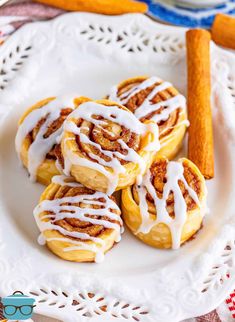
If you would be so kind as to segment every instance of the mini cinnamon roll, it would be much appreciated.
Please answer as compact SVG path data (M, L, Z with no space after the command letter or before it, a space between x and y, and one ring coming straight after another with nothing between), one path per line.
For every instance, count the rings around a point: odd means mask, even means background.
M85 187L81 184L75 182L73 178L64 176L56 176L52 178L52 183L46 188L41 197L38 205L34 211L36 222L41 233L39 237L39 243L42 244L46 243L49 249L58 256L66 260L78 262L100 262L104 259L104 255L115 243L120 241L122 229L122 221L120 215L120 210L113 196L108 196L104 193L95 191Z
M182 95L175 89L171 83L164 81L157 77L136 77L125 80L113 87L107 97L112 101L118 102L126 107L142 122L149 120L155 121L159 127L159 136L161 148L156 154L156 156L164 156L171 159L175 156L181 147L183 138L188 124L186 112L186 101L183 95Z
M64 124L64 129L61 146L62 155L59 159L64 169L65 175L72 175L79 182L89 188L110 194L117 190L121 189L134 183L137 176L143 174L151 163L156 150L159 149L158 134L158 126L153 122L148 121L142 123L127 109L123 106L107 100L91 101L81 99L76 101L78 108L73 112L69 116Z
M16 148L19 158L27 169L32 181L38 181L43 184L48 185L54 175L58 175L62 171L57 167L56 156L56 152L59 148L59 143L62 132L62 125L67 116L72 112L75 107L73 100L63 97L59 98L52 97L43 100L37 103L26 111L20 119L19 121L19 125L15 140Z
M189 160L184 158L177 161L169 161L165 158L161 158L154 162L143 178L139 185L136 184L122 191L122 212L124 220L127 225L134 234L145 243L158 248L171 248L175 249L179 248L181 244L190 239L201 227L203 218L206 212L206 199L207 191L204 177L196 166Z

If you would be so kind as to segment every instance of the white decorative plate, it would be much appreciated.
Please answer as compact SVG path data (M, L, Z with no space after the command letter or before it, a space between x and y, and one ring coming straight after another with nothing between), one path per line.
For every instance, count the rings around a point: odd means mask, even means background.
M97 98L103 97L111 86L123 79L131 76L144 74L157 75L174 83L184 94L186 90L186 73L184 29L162 26L141 15L128 15L111 17L80 13L65 15L51 22L33 23L22 28L9 39L0 49L0 107L1 117L0 140L0 226L1 233L0 262L0 295L5 296L18 289L34 296L37 301L36 312L67 321L133 321L176 322L189 317L200 315L216 307L226 296L235 283L235 161L235 128L234 124L235 116L235 59L232 53L228 53L212 45L213 93L216 169L215 179L208 182L210 215L205 219L203 228L193 241L189 242L177 251L157 250L145 245L136 239L126 230L122 241L109 252L102 264L82 264L66 262L56 257L45 248L37 244L38 230L33 218L32 211L43 189L42 185L30 183L25 170L19 166L14 148L14 140L19 116L29 106L41 98L71 92Z

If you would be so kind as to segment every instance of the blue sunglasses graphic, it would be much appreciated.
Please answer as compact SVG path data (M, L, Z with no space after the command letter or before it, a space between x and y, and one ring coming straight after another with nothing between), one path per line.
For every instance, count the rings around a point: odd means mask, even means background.
M22 320L26 320L32 317L34 305L35 299L29 297L25 295L21 292L20 291L16 291L11 295L2 299L3 309L3 316L9 320L18 320L16 319Z

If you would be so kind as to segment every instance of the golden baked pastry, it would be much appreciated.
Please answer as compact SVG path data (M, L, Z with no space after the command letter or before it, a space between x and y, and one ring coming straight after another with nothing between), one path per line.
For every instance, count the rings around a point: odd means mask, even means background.
M179 248L181 244L190 239L201 227L203 217L206 211L206 198L207 192L204 178L197 167L190 161L185 158L180 159L177 161L169 161L165 158L160 158L154 162L143 178L139 185L136 184L122 191L122 212L124 220L127 225L134 234L145 243L158 248Z
M37 103L26 111L19 120L19 125L15 141L16 145L16 149L20 159L28 171L32 181L38 181L43 184L48 185L54 175L60 174L60 169L58 169L56 161L56 150L60 148L59 142L62 131L62 126L65 119L74 108L74 103L72 99L68 99L64 97L59 98L51 97L52 98L47 98Z
M85 98L76 100L78 108L71 113L64 124L64 130L62 138L61 147L62 155L58 159L66 175L70 175L85 186L92 189L110 194L117 190L124 188L134 183L138 175L143 174L150 165L155 151L159 149L158 132L158 126L153 122L148 121L142 123L127 109L121 105L107 100L89 101Z
M153 120L159 125L159 136L161 148L157 153L157 156L164 156L171 160L175 156L181 147L183 138L188 124L186 112L186 102L184 96L179 93L173 86L171 83L163 81L157 77L135 77L123 81L118 85L112 88L108 96L109 99L125 106L142 122L146 120Z
M64 176L54 176L52 182L45 190L41 196L40 201L34 212L35 219L41 233L39 237L39 243L42 244L46 243L49 249L55 254L63 259L78 262L99 262L103 260L105 254L115 243L120 241L122 229L122 221L120 215L120 210L115 201L114 197L87 188L80 184L75 182L73 178Z

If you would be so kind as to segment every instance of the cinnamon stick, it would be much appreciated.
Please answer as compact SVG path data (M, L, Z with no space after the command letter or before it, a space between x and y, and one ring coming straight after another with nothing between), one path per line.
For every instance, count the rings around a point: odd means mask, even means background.
M134 12L143 13L147 11L148 7L146 3L130 0L73 0L34 0L34 1L49 5L58 8L63 9L69 11L83 11L111 15L115 15Z
M195 29L193 30L189 30L186 35L187 45L187 58L188 80L188 117L190 122L188 144L188 158L196 164L206 179L214 178L214 164L213 141L212 115L211 110L211 94L210 71L210 34L208 31L200 29Z
M212 38L217 44L228 48L235 49L235 18L224 14L217 14L214 21L211 32L212 32Z

